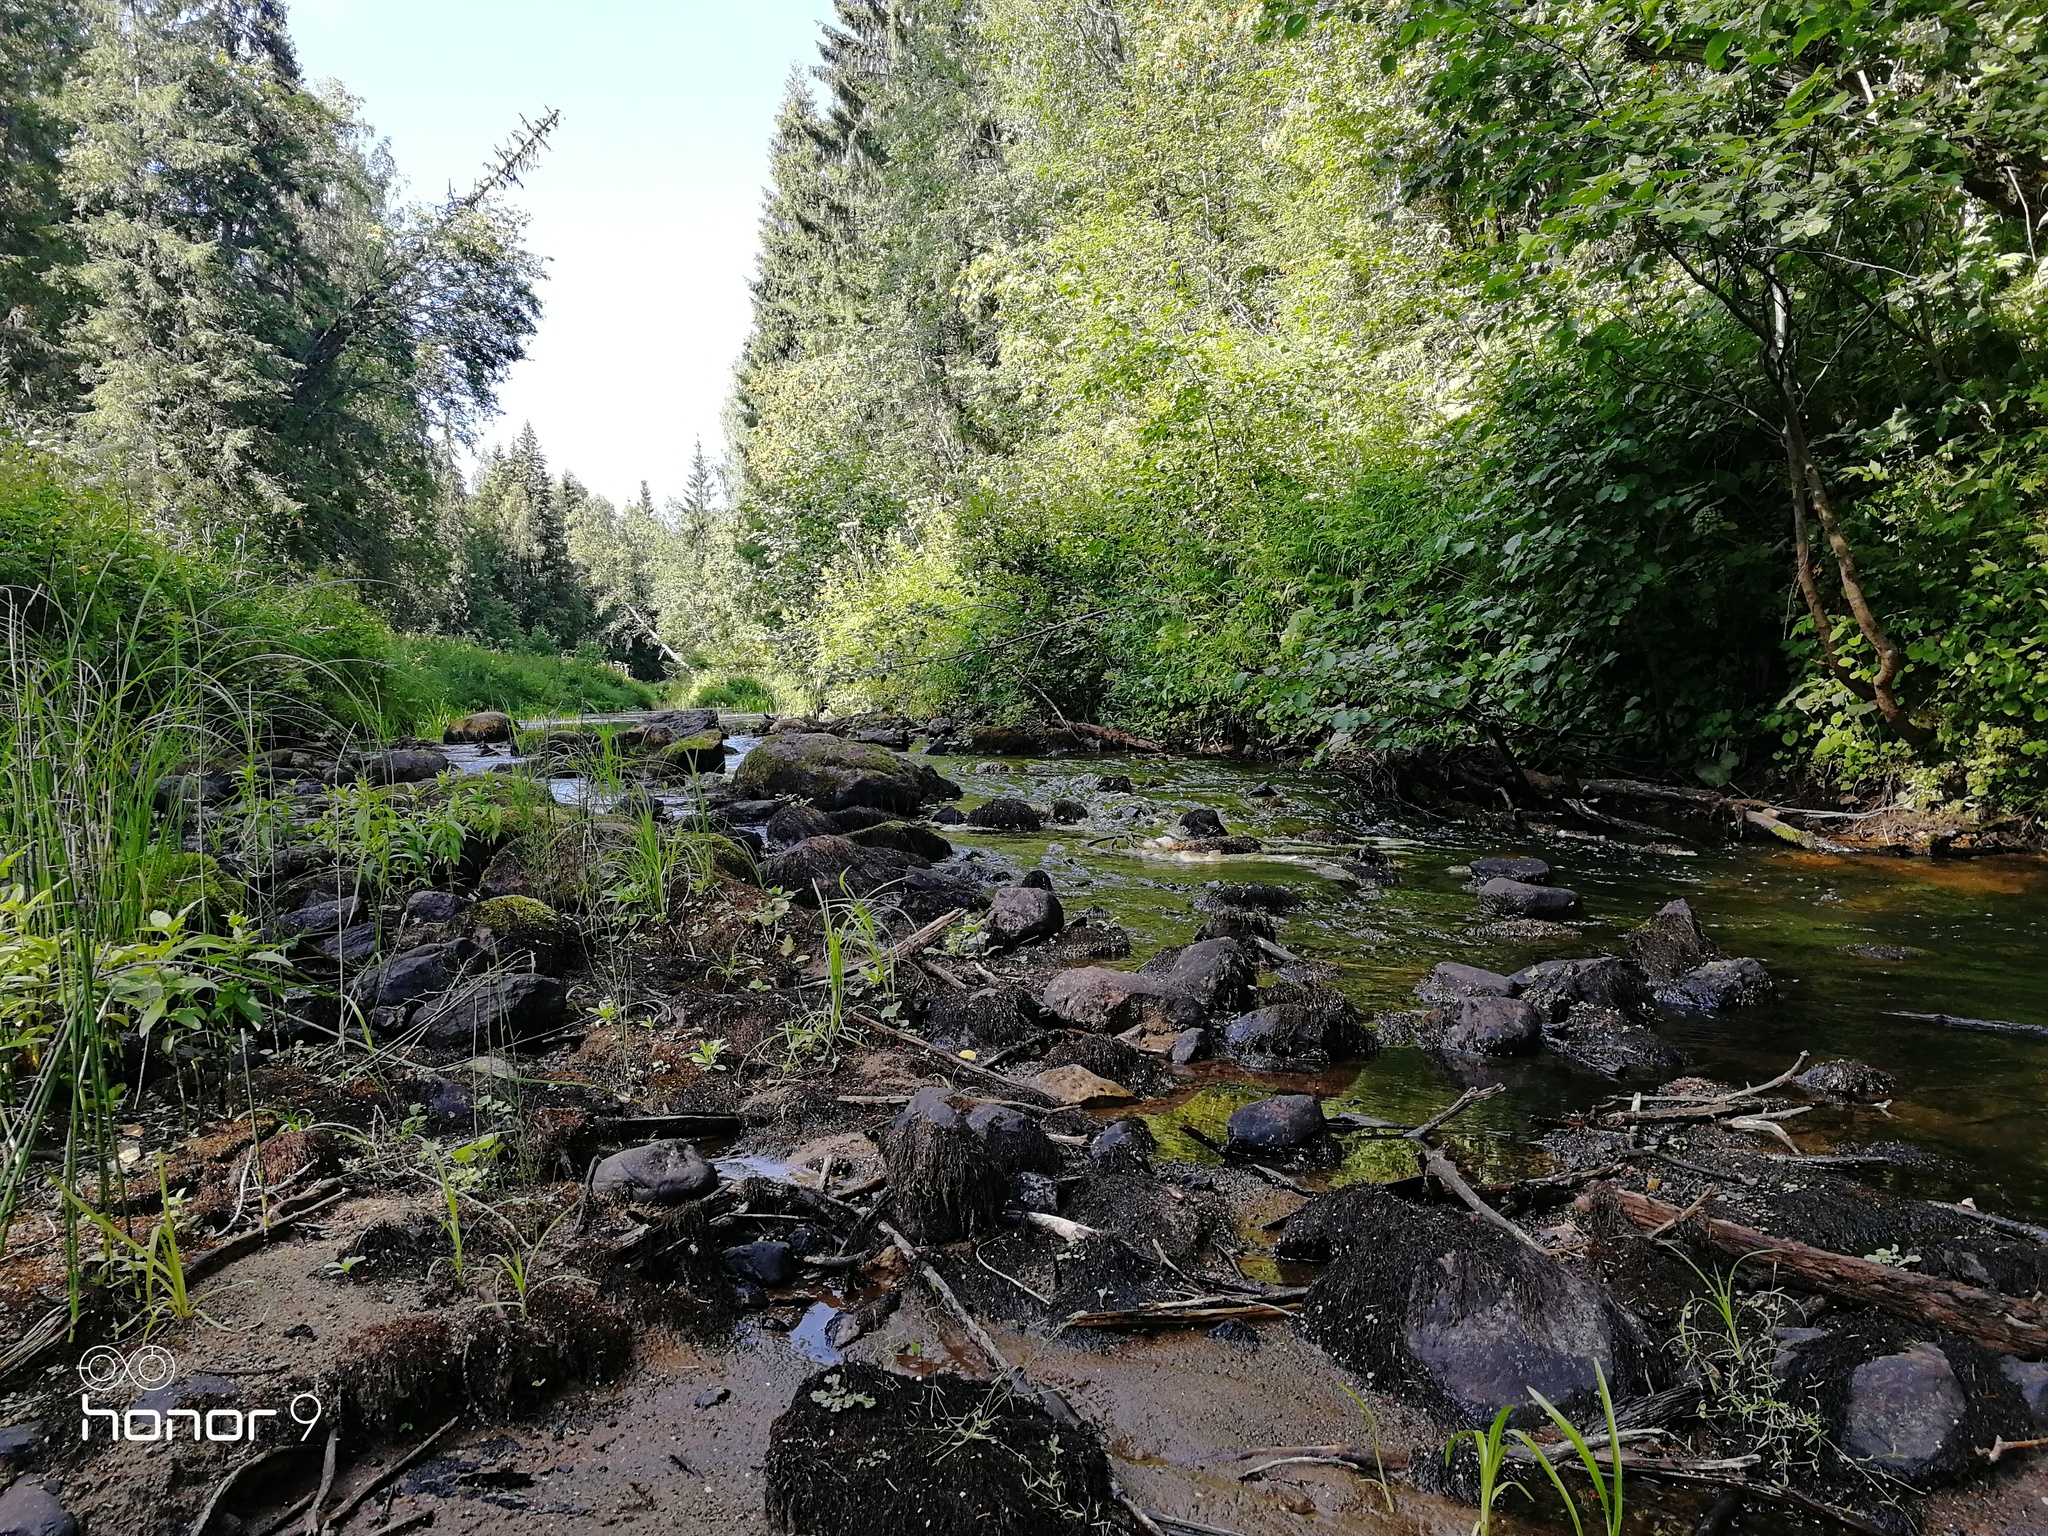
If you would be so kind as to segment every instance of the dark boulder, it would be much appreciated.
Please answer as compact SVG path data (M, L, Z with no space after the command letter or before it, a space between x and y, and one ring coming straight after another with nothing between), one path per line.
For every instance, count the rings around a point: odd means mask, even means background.
M1563 1019L1545 1025L1543 1040L1546 1048L1588 1070L1609 1078L1631 1077L1652 1082L1664 1082L1684 1067L1684 1056L1655 1033L1614 1010L1579 1005L1570 1009Z
M1177 837L1199 839L1223 838L1230 835L1219 814L1211 808L1197 807L1184 812L1174 824L1172 830Z
M678 1205L710 1193L719 1183L718 1173L693 1147L679 1140L662 1140L627 1149L600 1160L591 1178L592 1193L639 1205L662 1206Z
M823 1369L799 1385L788 1409L772 1424L763 1467L769 1520L777 1536L1083 1536L1125 1528L1125 1515L1113 1497L1109 1464L1093 1431L1056 1398L1057 1418L1040 1397L942 1373L920 1378L897 1375L864 1363L849 1361Z
M750 750L734 774L733 789L740 797L756 799L784 796L806 799L821 810L835 811L859 804L901 813L913 813L924 800L958 798L959 790L928 767L878 747L846 741L830 734L802 731L773 735Z
M1098 791L1108 793L1133 793L1133 783L1127 774L1100 774L1096 776L1095 784Z
M984 904L983 888L971 875L946 868L932 869L913 863L904 873L895 899L905 915L919 922L928 921L950 910L976 911Z
M1666 904L1646 923L1626 936L1626 946L1652 984L1672 983L1719 956L1719 950L1708 937L1688 903L1681 899Z
M940 992L927 1007L924 1029L933 1042L949 1050L965 1049L992 1050L1019 1043L1035 1031L1036 1003L1020 987L998 986L966 993Z
M414 1023L425 1031L421 1043L429 1049L483 1052L502 1046L523 1047L560 1032L571 1020L566 984L557 978L525 972L489 975L466 985L449 999L422 1008Z
M1034 868L1023 875L1018 883L1020 887L1051 892L1054 888L1050 874L1044 868Z
M210 773L184 773L164 776L154 784L152 799L155 810L167 813L175 809L189 812L204 806L211 806L233 799L239 790L236 778L228 773L214 772Z
M986 934L996 947L1006 949L1057 936L1065 927L1064 911L1058 897L1049 890L1025 885L999 890L991 900L986 917Z
M509 743L514 739L515 723L510 715L496 711L483 711L460 718L447 726L443 733L443 744L472 744Z
M900 820L899 816L894 813L864 806L856 806L833 812L827 819L830 830L848 836L867 828L879 826Z
M1254 909L1277 915L1283 915L1300 907L1303 903L1302 895L1290 888L1273 884L1252 882L1224 882L1211 885L1196 898L1193 904L1196 910L1211 912L1232 909Z
M475 951L468 944L454 942L425 945L396 955L361 972L349 989L350 997L365 1009L401 1007L448 991L461 975L467 958Z
M1653 1390L1655 1351L1643 1329L1592 1280L1462 1215L1432 1207L1410 1206L1396 1217L1373 1218L1369 1230L1333 1230L1322 1235L1334 1259L1304 1299L1300 1330L1337 1362L1455 1423L1484 1425L1500 1408L1511 1407L1524 1426L1543 1421L1529 1394L1539 1392L1570 1416L1598 1407L1598 1369L1619 1401ZM1367 1195L1365 1216L1392 1209Z
M904 1130L915 1120L944 1129L957 1128L964 1123L961 1113L952 1101L950 1090L939 1085L929 1085L915 1090L905 1107L890 1121L892 1130Z
M954 806L947 805L941 807L933 813L931 820L940 825L960 825L966 822L966 816Z
M1089 809L1083 802L1065 797L1053 799L1049 808L1051 821L1063 825L1077 825L1086 823L1089 819Z
M78 1536L80 1528L76 1518L46 1489L30 1479L24 1478L15 1482L0 1494L0 1536Z
M1436 965L1415 987L1415 995L1424 1002L1434 1005L1450 1004L1470 996L1513 997L1517 990L1515 982L1508 977L1477 967L1455 962L1443 962Z
M995 1104L981 1104L967 1114L965 1127L983 1144L991 1162L1005 1177L1027 1172L1054 1174L1061 1168L1061 1152L1034 1119L1013 1108Z
M1255 1071L1293 1071L1314 1070L1364 1053L1367 1035L1354 1014L1320 1012L1286 1003L1262 1007L1225 1024L1216 1054Z
M1891 1075L1860 1061L1849 1059L1838 1059L1819 1063L1792 1079L1796 1085L1815 1096L1843 1102L1876 1101L1893 1097L1896 1092L1896 1081Z
M1893 1476L1911 1480L1929 1473L1967 1447L1959 1439L1968 1406L1949 1357L1936 1346L1924 1343L1863 1363L1851 1373L1838 1444L1846 1454Z
M1658 988L1654 996L1658 1002L1670 1007L1692 1011L1712 1011L1757 1005L1769 999L1773 991L1772 977L1761 962L1748 956L1707 962L1669 985Z
M1475 995L1444 1008L1444 1025L1437 1047L1443 1054L1503 1057L1527 1054L1539 1048L1543 1040L1542 1017L1528 1004L1518 999Z
M1652 995L1644 974L1634 962L1610 956L1587 959L1544 961L1526 968L1512 976L1513 993L1536 1008L1548 1020L1560 1020L1579 1006L1611 1011L1627 1017L1648 1017Z
M1014 797L997 797L976 807L967 814L967 821L976 828L1008 832L1036 832L1042 828L1043 821L1038 810L1027 801Z
M1156 978L1195 1001L1204 1010L1236 1008L1246 1000L1260 967L1253 951L1233 939L1211 939L1160 952L1141 966L1139 975Z
M360 965L370 961L380 947L380 933L376 924L366 922L339 931L317 936L315 946L317 953L341 965Z
M1230 1148L1252 1152L1300 1149L1314 1145L1329 1134L1319 1101L1311 1095L1274 1096L1239 1107L1226 1122Z
M1491 878L1479 884L1477 893L1482 911L1490 915L1504 917L1530 917L1554 920L1579 913L1581 903L1577 893L1565 888L1534 884L1502 878Z
M889 820L848 832L847 839L862 847L889 849L931 862L936 862L949 858L953 852L953 845L940 835L926 827L898 820Z
M460 898L448 892L428 889L413 892L407 899L403 914L403 924L437 925L452 922L461 916L466 909L466 903Z
M331 935L362 922L368 914L367 904L358 897L345 897L340 899L315 903L279 917L272 926L272 931L279 937L299 935Z
M1096 1134L1088 1149L1090 1161L1098 1169L1109 1172L1142 1173L1147 1170L1148 1160L1157 1150L1156 1140L1143 1120L1126 1117L1113 1121Z
M1061 972L1048 983L1041 997L1043 1008L1057 1018L1080 1029L1116 1034L1143 1022L1178 1031L1199 1024L1207 1016L1206 1006L1166 977L1158 977L1099 967L1082 967Z
M1469 863L1470 879L1475 886L1496 879L1504 879L1525 884L1546 884L1554 871L1546 862L1531 857L1481 857Z
M666 771L664 776L722 772L727 758L727 746L722 732L715 730L680 736L652 753L650 769Z
M776 848L790 847L815 837L840 835L843 830L822 812L806 802L785 802L768 819L764 828L764 836L769 845Z
M821 892L827 900L844 895L866 897L897 881L923 861L897 850L867 848L840 836L818 836L807 839L762 861L761 874L762 885L779 887L807 906L816 903Z
M1014 726L980 726L969 728L964 748L973 755L993 757L1031 757L1091 755L1099 751L1099 743L1067 727L1028 723Z
M764 1240L735 1245L722 1250L721 1259L725 1271L737 1280L766 1289L775 1289L787 1284L795 1275L797 1268L796 1256L789 1242Z
M1278 920L1268 912L1249 908L1220 908L1208 913L1195 935L1195 943L1215 939L1228 939L1243 942L1262 940L1270 942L1277 939L1279 930Z
M432 781L449 770L452 765L446 755L433 748L396 748L367 758L362 765L362 777L369 783L383 785Z

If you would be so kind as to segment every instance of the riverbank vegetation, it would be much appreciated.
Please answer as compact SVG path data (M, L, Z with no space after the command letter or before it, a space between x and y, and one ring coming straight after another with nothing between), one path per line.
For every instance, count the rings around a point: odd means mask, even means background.
M2037 807L2048 784L2048 658L2040 220L2048 205L2037 11L2006 3L1628 10L1569 0L1502 15L1458 0L1396 6L1036 3L847 4L814 83L794 84L777 131L754 334L738 380L735 537L749 609L789 670L838 707L1070 714L1190 738L1392 748L1504 736L1531 758L1644 765L1717 783L1773 773Z

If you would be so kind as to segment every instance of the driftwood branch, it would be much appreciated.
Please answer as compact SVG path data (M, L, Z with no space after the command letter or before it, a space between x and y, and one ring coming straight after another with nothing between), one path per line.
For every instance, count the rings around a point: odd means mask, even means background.
M1054 1096L962 1059L953 1053L919 1037L869 1018L862 1018L862 1024L887 1037L936 1057L946 1063L949 1070L999 1086L1007 1092L1036 1096L1048 1107L1064 1107Z
M1713 1246L1728 1255L1767 1258L1785 1276L1808 1289L1918 1322L1930 1322L1975 1339L1995 1350L2033 1361L2048 1356L2048 1304L2026 1298L2012 1297L1779 1238L1727 1221L1702 1216L1699 1220ZM1637 1228L1650 1232L1684 1214L1664 1201L1605 1184L1580 1199L1586 1209L1595 1198L1608 1198Z

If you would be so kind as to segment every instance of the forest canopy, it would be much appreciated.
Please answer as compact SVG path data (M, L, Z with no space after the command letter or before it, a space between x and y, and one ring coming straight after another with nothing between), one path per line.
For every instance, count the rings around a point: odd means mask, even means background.
M1387 747L1498 738L1540 758L1656 765L1719 783L1747 766L2037 803L2048 783L2048 529L2043 510L2042 219L2048 212L2048 96L2037 7L2019 3L1602 4L1116 4L1095 0L842 0L814 79L793 81L775 138L753 337L736 385L734 475L743 606L817 698L838 705L1092 716L1188 737Z

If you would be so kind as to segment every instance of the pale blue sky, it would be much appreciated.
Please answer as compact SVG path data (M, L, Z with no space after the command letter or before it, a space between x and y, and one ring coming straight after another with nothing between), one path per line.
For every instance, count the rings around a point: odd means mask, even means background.
M601 493L623 500L646 478L659 498L680 492L695 436L716 456L732 363L745 337L768 137L791 68L815 64L819 24L830 16L830 0L293 0L291 26L307 77L339 79L387 140L416 197L439 198L449 183L468 185L494 145L546 106L563 111L552 149L515 197L532 215L528 242L550 262L541 330L502 394L505 413L492 434L505 439L531 418L555 468L570 468Z

